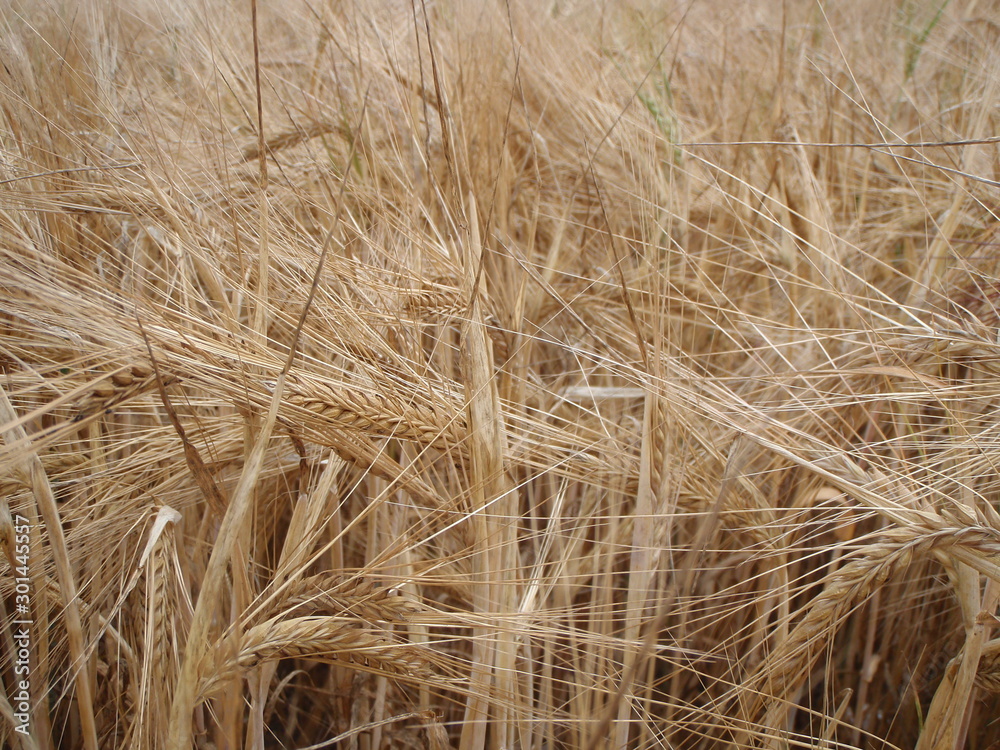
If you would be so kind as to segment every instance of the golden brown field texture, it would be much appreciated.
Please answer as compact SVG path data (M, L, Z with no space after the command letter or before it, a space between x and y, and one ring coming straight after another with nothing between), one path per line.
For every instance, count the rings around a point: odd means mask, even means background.
M974 0L699 0L606 2L507 0L0 0L0 746L31 749L649 750L832 748L983 750L1000 747L1000 337L1000 3Z

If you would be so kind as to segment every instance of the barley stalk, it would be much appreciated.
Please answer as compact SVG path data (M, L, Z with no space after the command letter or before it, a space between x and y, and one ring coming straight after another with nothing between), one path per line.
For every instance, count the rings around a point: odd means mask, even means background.
M1000 553L1000 536L992 530L965 528L943 528L931 533L898 529L877 542L864 547L862 553L827 578L822 593L813 600L800 622L744 683L740 687L740 720L744 726L760 726L767 730L778 730L789 707L787 702L799 688L826 647L827 639L835 632L845 615L894 577L906 570L915 558L937 550L949 550L960 546L992 557ZM760 711L767 711L763 719L757 718Z
M433 671L427 652L417 647L398 641L389 632L358 627L354 618L319 616L288 619L278 617L248 629L242 636L235 658L214 666L208 677L203 680L199 693L204 699L232 679L261 664L285 658L300 658L324 661L416 679L427 679Z
M30 656L30 747L317 746L336 742L351 750L623 750L825 746L949 747L1000 742L991 704L996 670L993 599L1000 574L998 243L996 185L1000 42L980 3L838 2L561 3L549 14L528 1L367 3L88 0L70 24L55 4L5 0L0 50L0 382L9 403L0 423L0 596L8 619L0 638L5 742L16 745L17 669ZM149 537L150 507L172 508L173 523ZM30 613L29 649L13 616Z
M419 605L403 596L397 588L379 586L373 581L347 579L337 574L321 574L299 579L283 591L281 597L272 603L269 611L295 612L297 616L313 615L321 612L330 616L353 617L371 623L406 623L411 615L419 610Z
M464 420L455 412L449 413L439 407L354 388L338 388L322 383L292 382L286 401L291 406L310 412L335 426L368 435L388 436L413 440L423 445L439 446L445 448L460 446L465 438Z

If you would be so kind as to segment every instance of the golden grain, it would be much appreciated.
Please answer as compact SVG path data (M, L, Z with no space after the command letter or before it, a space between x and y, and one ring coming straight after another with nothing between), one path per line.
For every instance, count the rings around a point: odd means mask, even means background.
M310 747L333 741L352 750L597 750L988 746L999 742L995 581L1000 580L997 194L997 35L976 3L609 3L377 3L91 2L69 24L56 3L6 2L0 46L0 306L0 597L7 613L30 591L31 747ZM13 676L20 632L8 623L0 635L0 675Z

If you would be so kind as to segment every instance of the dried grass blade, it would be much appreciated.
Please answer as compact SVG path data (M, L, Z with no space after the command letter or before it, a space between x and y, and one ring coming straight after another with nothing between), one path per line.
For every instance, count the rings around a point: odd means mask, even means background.
M502 623L496 628L478 628L475 634L472 673L460 746L461 750L481 750L485 747L487 720L492 710L496 746L506 748L516 730L509 712L517 691L514 670L516 643L509 626L503 625L504 619L517 611L516 571L517 567L516 529L518 514L517 494L508 479L505 466L506 448L505 431L493 369L492 348L483 321L476 285L485 283L480 271L484 261L475 198L470 194L467 202L470 237L466 257L466 282L469 289L470 313L463 327L463 374L465 381L469 434L471 510L474 531L475 610L477 614L496 617Z
M44 522L63 600L65 622L75 689L80 708L80 718L83 743L87 750L98 750L98 744L93 701L90 662L86 647L76 583L57 504L45 470L23 427L16 423L17 417L4 388L0 385L0 423L6 425L4 439L8 444L25 443L29 450L23 461L23 470L29 478L39 513ZM32 569L35 576L40 574L42 566L33 564ZM43 590L36 578L35 592ZM36 536L34 549L41 548Z

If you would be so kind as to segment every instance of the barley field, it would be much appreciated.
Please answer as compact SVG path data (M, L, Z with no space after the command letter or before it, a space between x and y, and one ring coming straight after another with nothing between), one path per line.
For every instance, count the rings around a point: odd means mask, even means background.
M649 750L837 748L980 750L1000 747L1000 223L1000 4L992 0L370 0L0 0L0 746L35 749Z

